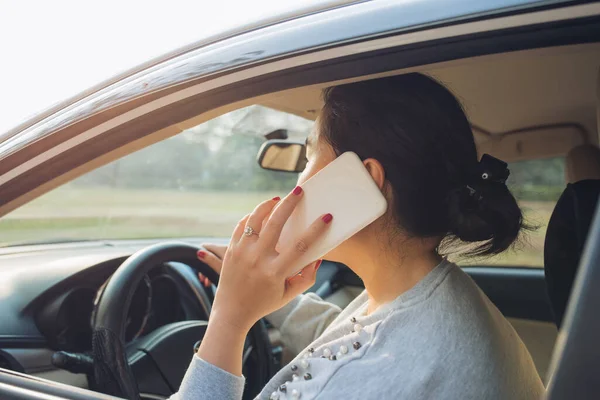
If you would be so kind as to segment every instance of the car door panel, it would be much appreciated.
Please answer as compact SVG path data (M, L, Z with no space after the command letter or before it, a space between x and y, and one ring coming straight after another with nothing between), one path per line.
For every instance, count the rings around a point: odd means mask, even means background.
M481 289L507 318L518 318L537 321L554 322L552 311L547 294L543 268L490 267L477 267L464 267L463 270L470 275Z

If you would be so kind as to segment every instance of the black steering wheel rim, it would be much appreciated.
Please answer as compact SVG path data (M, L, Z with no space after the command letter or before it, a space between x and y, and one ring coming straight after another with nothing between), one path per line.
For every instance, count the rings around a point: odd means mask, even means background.
M169 262L181 262L203 274L217 285L220 276L196 257L198 247L186 243L176 242L164 242L144 248L135 253L122 263L111 277L97 302L92 323L92 347L94 362L94 385L105 393L130 399L139 399L140 397L136 381L128 363L125 347L125 323L135 289L151 268ZM255 346L260 361L258 375L260 384L264 385L275 372L271 354L270 344L263 321L259 321L250 331L249 336Z

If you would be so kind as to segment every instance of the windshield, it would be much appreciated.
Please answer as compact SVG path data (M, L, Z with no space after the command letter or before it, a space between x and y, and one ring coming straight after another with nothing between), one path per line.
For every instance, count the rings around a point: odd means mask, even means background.
M293 188L298 174L263 170L256 163L257 153L267 134L278 129L286 129L290 138L304 139L312 128L314 122L291 114L259 106L250 106L213 119L86 174L25 205L0 219L0 246L28 243L40 243L105 239L126 239L192 237L229 237L237 221L265 199L284 194Z

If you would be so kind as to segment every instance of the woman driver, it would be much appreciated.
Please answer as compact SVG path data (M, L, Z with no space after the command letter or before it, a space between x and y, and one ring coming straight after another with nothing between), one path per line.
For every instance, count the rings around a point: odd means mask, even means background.
M458 101L447 89L429 77L415 73L332 87L324 91L324 106L308 142L308 163L293 192L281 200L277 198L263 202L235 228L228 249L208 246L198 256L222 275L206 334L174 399L241 399L244 383L241 373L244 340L251 326L265 315L281 332L285 344L298 352L298 356L272 378L259 395L259 399L539 399L544 389L528 351L510 324L461 268L441 257L439 249L450 252L455 243L473 242L467 255L493 255L508 249L518 236L523 224L520 208L504 183L508 174L505 164L486 155L479 164L471 127ZM324 258L346 264L363 280L366 289L344 311L312 294L301 294L314 283L318 262L305 267L302 274L286 281L293 272L289 267L297 252L311 246L336 220L334 210L318 219L303 235L302 245L278 254L274 248L284 223L302 196L301 184L345 151L356 152L390 204L386 214L327 254ZM247 236L242 233L247 225L259 234Z

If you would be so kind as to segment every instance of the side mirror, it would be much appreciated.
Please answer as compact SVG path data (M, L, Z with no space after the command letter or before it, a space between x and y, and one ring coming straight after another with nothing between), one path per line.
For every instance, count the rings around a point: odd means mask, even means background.
M306 156L306 151L305 144L301 142L295 142L286 140L274 139L266 142L262 145L258 153L258 163L263 169L288 172L299 172L303 171L307 163Z

